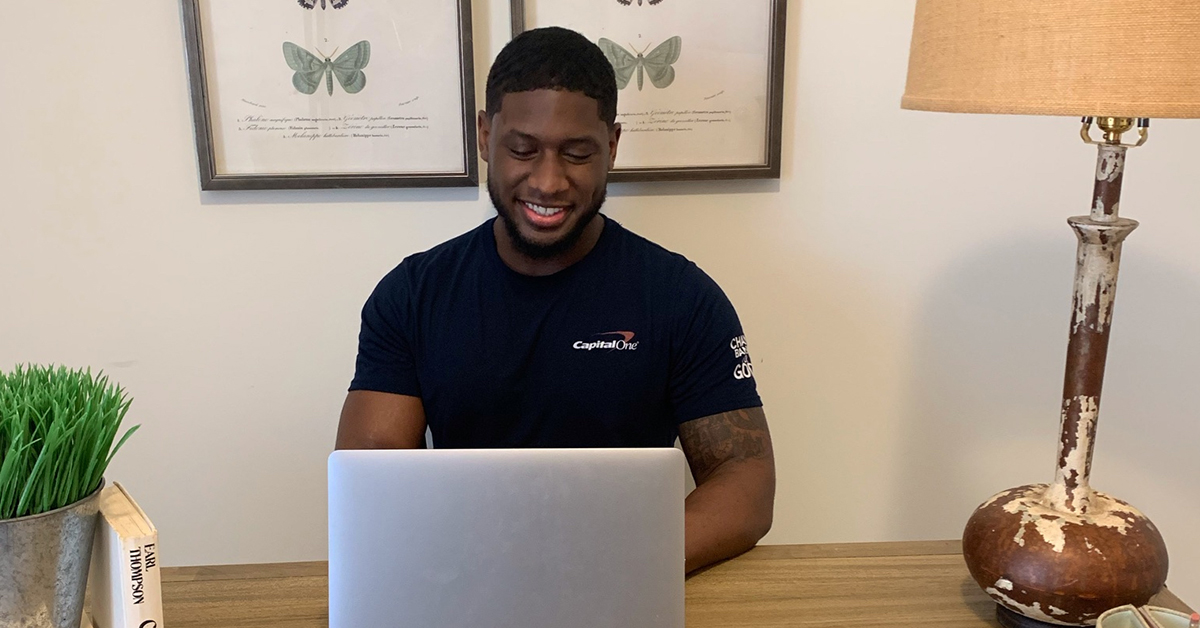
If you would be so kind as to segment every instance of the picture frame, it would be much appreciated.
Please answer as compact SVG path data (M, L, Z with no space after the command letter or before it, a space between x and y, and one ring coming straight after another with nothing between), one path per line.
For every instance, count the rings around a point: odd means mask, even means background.
M471 0L278 0L272 3L237 0L181 0L181 4L201 190L222 190L414 187L478 187L478 175Z
M553 25L573 29L599 44L616 71L619 91L617 121L623 126L616 164L608 179L615 182L732 179L776 179L780 177L786 11L787 0L510 0L512 36L528 29Z

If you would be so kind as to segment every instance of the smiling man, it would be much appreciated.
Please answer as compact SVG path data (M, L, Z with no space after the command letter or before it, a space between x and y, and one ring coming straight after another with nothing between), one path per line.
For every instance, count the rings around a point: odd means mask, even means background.
M685 501L686 570L690 571L750 549L771 527L775 480L773 452L744 337L734 309L719 287L690 261L637 236L602 214L608 172L615 162L621 129L615 121L617 92L613 70L598 47L574 31L546 27L520 34L500 52L487 78L486 109L478 117L479 150L488 164L488 192L499 216L476 229L425 252L408 257L379 283L363 309L356 372L342 412L336 446L341 449L422 447L427 426L437 448L671 446L678 436L698 486Z

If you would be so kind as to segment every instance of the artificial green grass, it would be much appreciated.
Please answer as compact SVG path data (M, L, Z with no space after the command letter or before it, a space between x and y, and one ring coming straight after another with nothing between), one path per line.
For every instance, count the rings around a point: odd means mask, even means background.
M15 367L10 373L0 373L0 520L48 512L76 502L99 488L104 473L113 456L139 426L129 428L114 447L114 439L131 402L124 391L101 373L94 377L90 370L70 370L64 367L28 365Z

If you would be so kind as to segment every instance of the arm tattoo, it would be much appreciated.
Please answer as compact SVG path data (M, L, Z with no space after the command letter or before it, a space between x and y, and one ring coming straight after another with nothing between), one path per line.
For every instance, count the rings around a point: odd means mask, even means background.
M735 410L686 422L679 426L680 440L697 482L701 482L721 465L728 462L758 459L768 459L772 457L772 447L764 412L761 407Z

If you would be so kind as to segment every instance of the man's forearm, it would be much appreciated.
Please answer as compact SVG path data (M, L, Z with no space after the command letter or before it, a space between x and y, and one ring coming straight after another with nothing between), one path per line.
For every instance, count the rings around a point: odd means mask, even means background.
M774 475L773 460L758 460L729 461L715 471L687 497L685 504L685 571L690 572L718 561L738 555L752 548L770 529L773 515Z
M424 447L426 426L423 404L420 398L374 391L356 390L348 393L340 418L334 449L407 449Z

